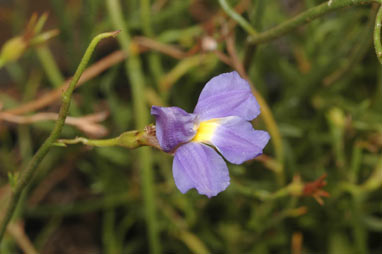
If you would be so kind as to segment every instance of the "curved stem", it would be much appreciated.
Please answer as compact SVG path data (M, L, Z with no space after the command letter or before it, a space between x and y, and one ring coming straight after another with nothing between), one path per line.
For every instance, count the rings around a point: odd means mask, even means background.
M374 30L374 45L376 53L377 56L380 63L382 64L382 48L381 39L382 13L382 5L381 5L378 11L376 18Z
M226 0L219 0L219 3L220 5L226 13L228 15L234 20L245 30L252 36L257 36L258 33L256 31L250 24L247 20L245 20L242 16L235 12L235 10L230 7Z
M14 189L3 219L0 225L0 242L1 242L8 224L11 219L23 191L31 181L39 164L44 157L48 153L49 149L59 136L65 121L69 109L72 93L91 56L96 46L102 38L115 37L120 31L115 32L103 33L98 35L92 40L85 53L67 89L62 96L62 104L59 112L59 116L51 133L32 158L26 169L22 171L20 179Z
M328 13L336 10L342 8L355 5L370 4L374 2L381 3L381 0L332 0L319 5L308 10L284 22L277 26L266 31L250 37L248 38L248 42L252 44L258 44L267 42L277 38L289 32L299 26L310 22Z

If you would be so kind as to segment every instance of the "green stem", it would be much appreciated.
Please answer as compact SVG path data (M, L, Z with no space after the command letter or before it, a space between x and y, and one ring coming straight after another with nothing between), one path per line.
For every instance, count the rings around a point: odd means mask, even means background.
M380 6L376 18L374 30L374 45L376 53L377 56L380 63L382 64L382 48L381 39L382 13L382 6Z
M57 143L66 145L69 144L76 144L81 143L85 145L99 147L104 147L117 146L124 147L129 149L133 149L138 148L144 146L151 146L156 148L160 150L160 147L155 134L155 126L149 125L144 128L144 130L140 131L136 130L124 132L119 136L114 138L106 139L89 139L82 137L78 137L74 139L59 139Z
M148 110L146 109L144 79L142 71L140 59L131 46L131 38L128 32L127 26L123 17L121 5L119 0L108 0L106 1L110 17L115 28L123 29L119 38L120 45L129 56L126 62L125 68L126 74L130 81L132 89L134 112L136 119L136 127L141 130L148 122ZM142 183L145 212L145 217L147 225L150 252L154 254L160 253L160 247L158 227L156 219L155 199L153 181L151 155L151 151L147 148L142 148L138 150L139 162L142 169Z
M40 46L36 48L36 52L40 62L41 62L43 68L46 73L49 80L52 85L56 88L63 84L65 80L64 79L49 49L44 45L45 46Z
M219 3L220 5L226 13L229 16L239 24L246 32L252 36L257 36L258 33L256 31L249 23L247 20L246 20L233 9L229 5L226 0L219 0Z
M102 33L93 38L84 55L69 85L67 89L63 94L62 99L62 104L59 112L59 116L53 129L48 138L44 142L32 158L26 169L22 171L20 179L14 189L3 219L0 225L0 244L6 230L7 226L11 219L23 191L31 181L39 164L48 152L50 148L59 136L64 125L70 104L72 93L92 54L99 41L105 38L114 37L119 33L117 32Z
M58 143L61 144L69 145L70 144L77 144L81 143L85 145L97 147L103 147L118 146L118 137L109 139L88 139L84 137L77 137L74 139L62 139L58 140Z
M185 58L178 62L176 66L163 76L160 82L160 89L165 92L167 93L170 89L181 77L187 73L193 68L195 68L199 66L203 63L208 61L209 59L214 58L215 58L215 55L211 54L198 54L193 56Z
M356 5L366 4L370 4L374 2L381 3L381 0L332 0L334 1L329 1L307 10L304 12L284 22L277 26L266 31L250 37L248 38L248 42L254 44L258 44L267 42L277 38L289 32L299 26L310 22L317 18L336 10L346 7Z
M150 0L141 0L141 10L142 28L144 35L151 38L154 37L154 33L152 28L151 15L151 7ZM162 67L160 59L160 55L154 52L150 52L148 57L150 70L152 73L156 84L158 88L159 85L159 81L163 73Z
M358 174L360 170L362 161L362 147L356 142L353 148L351 159L350 169L348 175L349 175L349 179L351 183L357 183L358 178Z
M353 197L352 218L351 223L352 221L352 229L353 237L354 241L355 253L364 254L368 253L368 249L367 242L368 242L367 235L368 235L367 231L365 227L365 223L361 219L364 218L366 214L362 211L362 205L364 202L364 196L362 195L354 195Z

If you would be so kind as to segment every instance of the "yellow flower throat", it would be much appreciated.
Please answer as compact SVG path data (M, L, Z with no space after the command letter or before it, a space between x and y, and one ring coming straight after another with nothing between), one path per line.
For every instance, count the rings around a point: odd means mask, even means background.
M198 142L209 143L209 142L212 138L214 134L216 129L219 125L218 122L220 121L217 119L212 119L206 121L200 122L199 126L195 135L192 141Z

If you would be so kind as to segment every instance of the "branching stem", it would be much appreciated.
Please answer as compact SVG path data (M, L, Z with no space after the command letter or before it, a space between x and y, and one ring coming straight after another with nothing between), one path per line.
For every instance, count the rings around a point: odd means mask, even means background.
M251 26L247 20L246 20L239 14L228 4L226 0L219 0L220 5L226 13L228 15L240 25L246 32L252 36L257 36L257 33L255 29Z
M289 32L299 26L310 22L317 18L336 10L346 7L356 5L366 4L370 4L374 2L381 3L381 0L333 0L321 4L315 7L311 8L292 18L264 32L253 35L248 38L248 42L252 44L258 44L267 42L277 38Z

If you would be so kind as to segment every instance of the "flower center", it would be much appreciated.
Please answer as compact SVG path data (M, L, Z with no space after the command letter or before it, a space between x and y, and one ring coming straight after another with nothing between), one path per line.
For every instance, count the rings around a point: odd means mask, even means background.
M209 143L209 142L213 136L217 127L219 126L219 119L212 119L210 120L204 121L199 123L199 126L195 135L192 141L199 142Z

